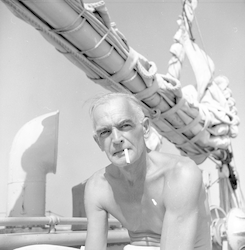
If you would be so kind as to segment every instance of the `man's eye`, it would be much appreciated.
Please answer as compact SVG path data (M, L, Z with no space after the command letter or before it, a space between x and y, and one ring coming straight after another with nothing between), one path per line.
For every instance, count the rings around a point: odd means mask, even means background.
M121 129L130 129L132 127L131 124L123 124L122 126L121 124Z
M99 134L99 136L103 138L104 137L108 136L110 133L110 131L108 130L103 130L105 131L101 131Z

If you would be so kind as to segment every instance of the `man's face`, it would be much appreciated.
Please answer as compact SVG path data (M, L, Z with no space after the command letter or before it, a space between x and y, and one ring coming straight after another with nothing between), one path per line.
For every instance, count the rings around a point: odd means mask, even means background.
M138 120L132 108L128 102L122 98L118 98L109 101L96 107L93 113L95 130L97 139L96 139L101 149L106 153L108 158L114 165L119 166L123 166L127 165L125 156L124 149L128 149L130 163L133 163L139 159L145 147L143 132L143 126Z

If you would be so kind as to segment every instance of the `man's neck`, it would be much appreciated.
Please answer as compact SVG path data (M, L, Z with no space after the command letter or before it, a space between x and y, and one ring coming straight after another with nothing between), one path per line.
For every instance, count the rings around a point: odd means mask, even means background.
M123 177L130 185L136 185L140 183L145 180L146 176L147 170L150 164L150 161L148 153L146 151L144 152L143 152L139 159L131 164L129 164L123 167L117 167L118 172L119 176Z

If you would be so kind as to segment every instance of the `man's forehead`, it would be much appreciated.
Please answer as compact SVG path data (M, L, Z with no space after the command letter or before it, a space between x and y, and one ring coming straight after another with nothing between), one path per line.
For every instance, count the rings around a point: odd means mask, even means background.
M113 99L108 101L104 103L99 104L98 106L94 108L94 113L98 114L99 113L107 113L107 114L112 116L117 114L127 116L134 116L134 111L132 107L128 101L124 99L120 98L116 99Z
M135 122L136 116L132 113L128 112L124 110L123 109L120 113L120 110L116 108L113 109L115 110L107 110L104 112L99 112L95 114L94 119L96 123L106 123L110 122L114 123L119 123L124 121L126 120Z
M108 123L114 122L119 123L125 120L128 120L135 121L136 115L135 115L131 106L129 103L124 100L121 102L117 100L116 102L112 102L112 101L105 103L102 104L96 107L94 111L94 120L97 125L99 124Z

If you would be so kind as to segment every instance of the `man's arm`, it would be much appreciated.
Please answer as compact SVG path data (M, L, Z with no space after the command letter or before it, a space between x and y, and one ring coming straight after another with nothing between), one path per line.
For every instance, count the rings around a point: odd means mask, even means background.
M98 188L99 185L97 185L96 181L92 180L88 180L86 184L84 200L85 204L85 208L88 221L87 230L87 235L86 239L85 248L87 250L106 250L107 248L108 223L108 214L101 206L101 204L100 199L104 196L100 194L100 190Z
M161 241L161 249L164 250L193 250L194 248L195 241L198 224L198 218L199 214L198 207L198 202L202 187L202 177L201 172L193 161L185 160L167 176L164 191L164 199L166 210L163 223Z

